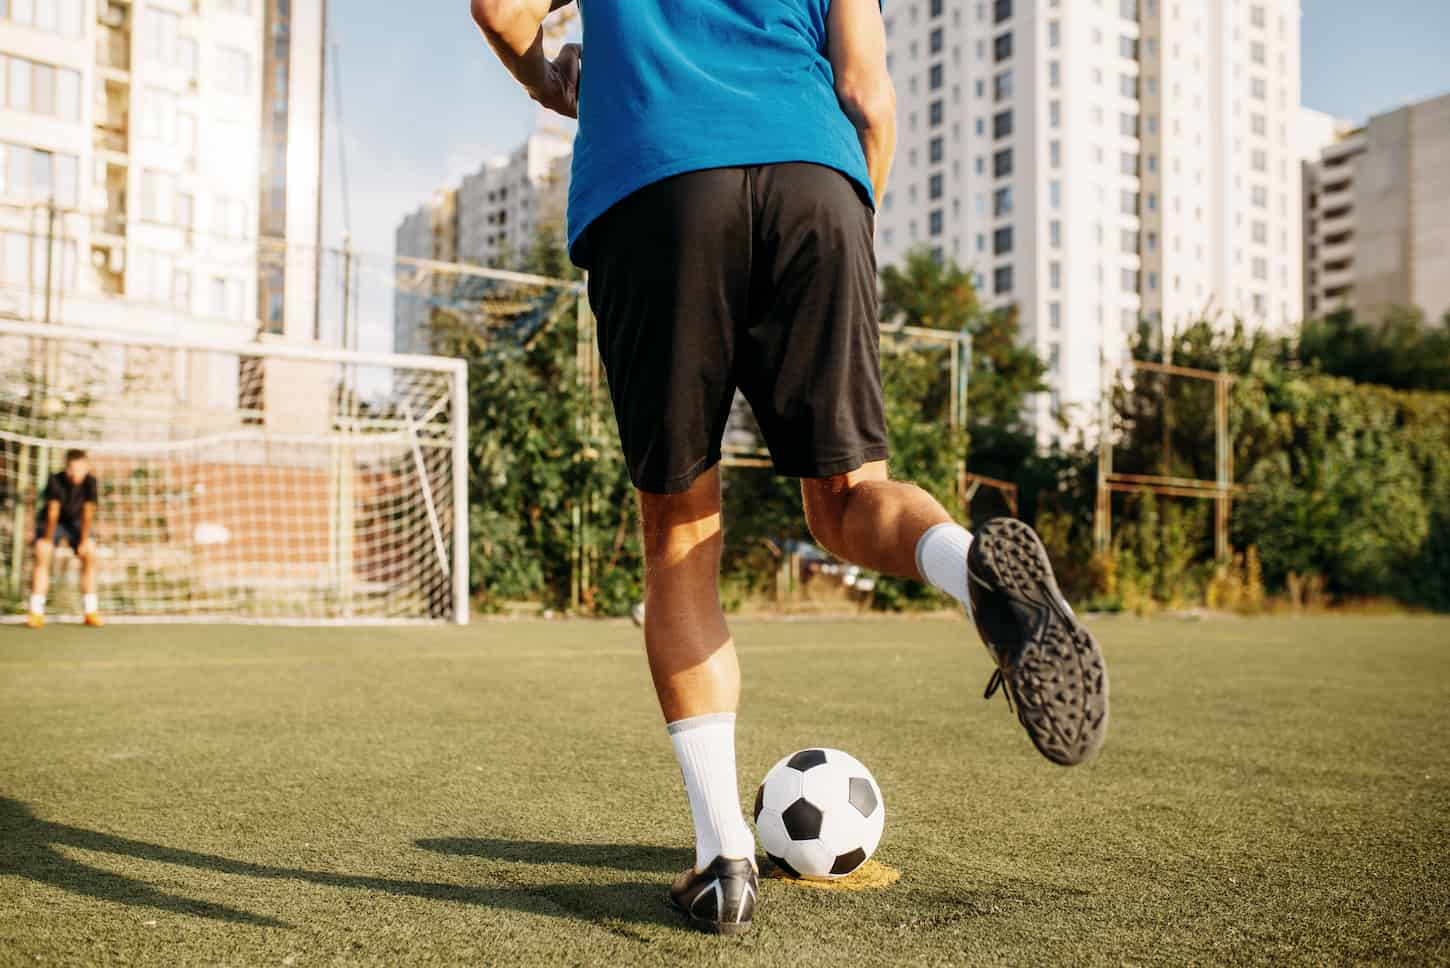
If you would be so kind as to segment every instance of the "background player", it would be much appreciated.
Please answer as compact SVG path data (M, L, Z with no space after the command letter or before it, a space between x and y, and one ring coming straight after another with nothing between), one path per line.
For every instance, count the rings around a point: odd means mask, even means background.
M31 598L27 623L30 628L43 628L51 565L57 544L63 542L69 545L81 562L84 621L87 626L99 627L103 624L98 609L96 553L92 530L98 505L98 484L83 450L74 449L67 451L65 469L51 476L42 494L37 516Z
M568 0L472 0L473 16L505 66L539 104L578 119L567 229L573 260L590 271L589 292L626 461L640 497L646 560L645 640L654 683L685 782L696 832L696 863L677 878L670 899L701 929L735 934L749 927L756 903L755 841L740 812L733 742L740 669L719 601L721 439L737 387L751 404L778 473L800 478L807 522L818 542L841 558L883 573L927 580L969 607L998 667L987 694L1005 684L1020 721L1043 755L1066 766L1091 757L1103 740L1107 718L1106 674L1099 649L1060 596L1039 539L1020 521L988 522L974 541L926 491L888 478L879 350L873 202L883 194L895 147L895 97L887 70L884 26L878 0L584 0L584 54L571 44L551 63L544 54L540 27L548 12Z

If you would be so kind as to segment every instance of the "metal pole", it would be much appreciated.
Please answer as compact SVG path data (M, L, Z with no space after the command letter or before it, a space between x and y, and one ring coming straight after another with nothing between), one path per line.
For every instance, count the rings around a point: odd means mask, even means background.
M460 361L453 377L453 476L452 480L454 520L453 527L453 568L454 624L467 625L469 620L469 553L468 530L469 513L468 486L468 440L469 432L466 364Z
M1228 433L1228 385L1225 374L1220 374L1215 382L1216 482L1218 486L1218 494L1215 501L1215 552L1217 560L1224 561L1230 557L1229 536L1229 509L1231 481L1229 468L1231 444Z
M351 280L352 258L351 241L350 236L344 236L342 253L343 259L342 300L341 317L341 341L343 349L352 349L351 320Z
M53 268L55 245L55 230L57 211L53 193L47 205L48 217L47 221L45 286L44 293L44 321L47 325L53 322L52 313L52 300Z
M1100 395L1099 434L1100 438L1097 473L1097 485L1094 536L1095 551L1104 553L1109 550L1111 542L1111 493L1107 485L1107 479L1111 471L1111 396L1113 388L1106 356L1100 348L1100 382L1102 389Z

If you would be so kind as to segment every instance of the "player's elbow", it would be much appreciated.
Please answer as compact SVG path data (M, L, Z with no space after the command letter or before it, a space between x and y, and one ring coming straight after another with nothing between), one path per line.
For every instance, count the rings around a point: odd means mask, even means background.
M515 13L518 6L518 0L470 0L471 14L474 21L486 34L497 34Z
M861 131L884 131L894 128L896 121L896 97L893 84L884 69L876 70L861 70L844 72L837 77L836 92L843 109L857 129Z

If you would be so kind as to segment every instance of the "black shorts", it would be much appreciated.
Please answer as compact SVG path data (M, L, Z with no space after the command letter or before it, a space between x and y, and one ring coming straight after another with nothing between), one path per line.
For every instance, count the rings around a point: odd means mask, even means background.
M67 521L63 518L57 521L53 539L56 546L66 543L74 550L78 550L80 545L80 527L78 522ZM35 542L45 538L47 522L44 516L36 518Z
M878 302L871 207L855 182L832 168L791 163L694 171L648 186L618 203L588 227L573 250L577 262L589 271L589 293L626 461L635 487L650 493L678 493L720 460L722 438L737 386L749 403L780 475L812 478L844 473L887 456L879 357Z

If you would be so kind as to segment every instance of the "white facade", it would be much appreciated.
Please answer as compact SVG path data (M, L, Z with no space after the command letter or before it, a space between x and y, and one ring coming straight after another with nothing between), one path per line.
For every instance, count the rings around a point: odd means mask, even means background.
M147 329L190 335L251 335L259 326L258 235L261 203L263 87L268 17L263 0L218 0L199 5L191 0L42 0L0 3L0 141L5 155L0 183L0 312L27 318L46 318L46 271L50 269L49 314L55 320L108 328ZM320 20L291 26L293 50L303 51L310 33L315 82L320 80ZM297 191L315 207L318 132L311 134L312 179ZM56 259L47 261L44 239L52 234L46 205L55 199ZM316 248L316 219L297 222L299 244ZM299 182L293 158L281 178ZM305 329L297 335L312 337L310 296ZM290 103L302 96L294 85Z
M1020 305L1024 337L1049 364L1053 392L1038 416L1066 404L1078 424L1095 416L1106 362L1121 360L1141 318L1170 329L1203 317L1240 316L1254 324L1285 328L1301 318L1299 1L1281 0L910 0L886 8L891 69L898 95L900 142L896 168L878 220L878 256L886 264L914 245L927 245L975 271L986 303Z
M458 190L458 260L495 268L526 251L540 225L563 218L569 183L572 140L550 134L535 134L508 156L489 161L477 172L464 178Z

